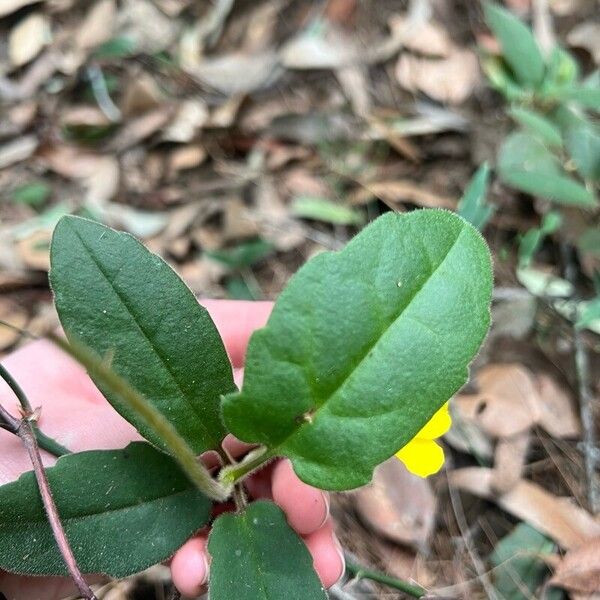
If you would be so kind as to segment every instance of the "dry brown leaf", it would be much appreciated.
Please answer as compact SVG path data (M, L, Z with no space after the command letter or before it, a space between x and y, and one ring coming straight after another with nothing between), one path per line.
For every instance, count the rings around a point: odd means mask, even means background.
M257 236L259 232L258 228L255 222L248 217L248 209L242 199L238 197L232 197L225 200L223 227L223 239L226 241L234 241Z
M169 106L162 106L130 121L125 125L121 129L110 142L108 149L114 152L119 153L149 137L165 126L171 118L173 114L173 108Z
M35 12L24 18L15 25L9 34L8 43L8 55L12 66L17 68L26 64L36 57L44 47L49 43L51 38L50 21L43 13Z
M600 592L600 536L587 542L580 547L569 551L561 560L551 580L552 585L564 588L570 591L589 594L591 593Z
M485 432L493 438L507 438L528 430L537 422L538 393L534 377L528 370L518 364L492 364L483 368L477 375L478 394L458 394L453 401L453 408L458 411L462 418L475 423Z
M169 155L167 166L167 176L171 178L175 177L178 172L198 167L203 163L207 156L207 152L202 145L194 144L174 149Z
M456 209L457 201L448 197L438 194L429 189L424 186L408 180L392 180L390 181L361 182L361 188L351 196L350 203L360 205L368 202L375 198L379 198L386 202L394 203L409 202L416 204L423 207Z
M181 143L189 143L199 133L200 129L206 125L209 119L209 111L205 102L200 99L191 99L183 102L179 107L172 121L164 131L162 138L166 141Z
M494 502L505 511L522 520L527 522L566 549L576 548L592 538L600 536L600 524L584 509L572 503L569 499L556 497L535 484L522 480L509 492L499 497L492 490L493 469L473 467L460 469L448 473L449 485Z
M403 15L394 15L391 19L391 24L395 27L407 27L407 33L404 39L404 47L414 52L428 56L437 57L448 57L453 50L453 44L448 35L447 31L440 25L424 20L410 26L410 17Z
M85 18L78 28L75 37L75 42L80 50L87 50L95 47L109 40L114 36L117 12L115 0L98 0L89 10Z
M7 322L17 328L22 329L26 326L28 319L26 311L16 304L5 298L0 298L0 320ZM20 332L0 324L0 351L6 350L20 339Z
M81 179L93 175L97 165L102 156L88 152L83 152L79 147L62 144L44 148L40 153L40 157L47 167L63 177L70 179Z
M371 484L358 490L355 495L357 512L369 527L381 536L398 543L412 546L420 550L426 547L435 522L436 510L436 499L429 481L411 474L399 460L394 457L379 466L375 473Z
M198 80L225 95L230 96L249 93L273 83L283 71L279 68L277 54L270 49L259 53L247 54L239 52L228 54L205 60L189 73L198 79Z
M104 127L112 124L105 113L95 106L87 105L74 105L65 108L60 115L60 121L62 126L78 127L82 126L91 127Z
M578 438L581 432L581 426L578 413L570 395L548 375L543 374L538 376L537 381L538 392L537 403L538 423L552 436L558 438Z
M510 437L501 439L497 443L494 455L494 463L493 474L491 484L494 493L501 495L506 493L515 487L521 478L525 464L530 441L530 431L527 430Z
M412 92L422 91L435 100L451 104L460 104L468 98L477 84L480 76L478 59L473 51L460 49L454 49L447 58L439 59L420 58L405 53L401 55L396 66L396 77L400 85L405 89Z
M33 135L26 135L0 146L0 169L2 169L27 159L28 158L33 155L39 144L37 137Z
M122 113L128 117L137 116L149 111L159 108L163 100L163 95L155 79L147 73L141 72L130 79L126 85L121 104Z
M26 6L40 2L44 0L2 0L0 3L0 17L8 15L16 11L25 6Z
M51 232L44 229L39 229L23 239L19 240L16 244L17 251L24 265L33 270L44 271L48 271L50 267L50 260L49 255L51 236Z
M597 65L600 65L600 23L590 21L586 21L573 28L569 33L567 37L567 41L571 47L576 47L583 48L589 52Z

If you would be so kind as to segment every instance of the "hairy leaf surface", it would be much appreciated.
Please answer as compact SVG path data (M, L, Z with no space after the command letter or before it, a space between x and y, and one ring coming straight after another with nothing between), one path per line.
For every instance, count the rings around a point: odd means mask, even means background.
M215 523L209 539L208 548L212 558L209 592L209 600L326 600L327 596L321 585L313 567L312 559L304 543L290 527L282 510L271 502L260 501L250 504L242 514L226 513L220 516Z
M231 367L221 339L206 309L200 306L190 290L164 261L150 252L132 236L88 220L70 216L62 219L57 226L52 240L50 278L58 313L67 335L75 338L109 361L113 369L139 391L174 425L178 432L197 453L217 447L226 433L220 418L220 395L235 390ZM159 447L161 442L139 417L110 392L103 390L110 403L149 440Z
M144 442L135 442L124 449L91 451L65 455L47 473L56 504L68 538L82 571L86 573L104 573L114 577L123 577L143 570L170 557L181 545L208 521L212 502L195 489L171 458ZM27 472L16 481L0 487L0 569L11 572L34 575L68 575L51 532L39 493L33 472Z
M452 212L425 210L402 215L391 213L382 216L353 239L342 252L317 255L296 274L278 300L266 327L252 335L247 354L244 385L240 393L227 396L223 404L225 421L233 433L244 441L266 444L273 454L289 456L300 479L323 489L349 489L369 482L374 467L407 443L467 379L469 365L488 329L492 282L490 256L484 240L474 228Z

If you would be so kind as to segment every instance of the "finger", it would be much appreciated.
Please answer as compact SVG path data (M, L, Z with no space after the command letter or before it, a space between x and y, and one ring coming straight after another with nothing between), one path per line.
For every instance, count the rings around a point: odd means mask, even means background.
M321 527L328 517L329 507L328 495L324 492L302 482L294 473L289 460L281 460L273 467L272 490L273 499L285 512L290 526L303 536L316 531Z
M194 598L202 594L208 580L209 568L209 563L207 551L207 540L205 536L198 536L189 540L174 556L171 563L172 580L177 589L185 596Z
M313 559L313 565L324 587L328 588L335 584L343 575L345 568L345 562L341 546L335 534L332 521L329 518L322 527L304 538L307 547Z
M265 325L273 306L272 302L248 301L212 300L201 300L202 305L207 308L221 336L234 367L239 367L243 365L247 345L251 335L255 330Z

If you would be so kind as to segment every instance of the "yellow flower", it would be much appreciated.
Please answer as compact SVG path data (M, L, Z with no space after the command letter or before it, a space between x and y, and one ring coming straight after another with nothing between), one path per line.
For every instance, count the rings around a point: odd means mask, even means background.
M396 453L396 457L403 462L409 471L421 477L426 477L439 471L444 464L444 450L436 443L435 439L440 437L450 429L451 421L447 402L417 434L411 441Z

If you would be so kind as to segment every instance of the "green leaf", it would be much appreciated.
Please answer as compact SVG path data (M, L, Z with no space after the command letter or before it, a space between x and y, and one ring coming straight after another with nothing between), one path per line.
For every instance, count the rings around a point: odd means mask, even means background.
M240 514L225 513L216 520L209 538L208 549L212 558L209 592L209 597L214 600L326 600L327 596L314 570L311 557L304 543L290 527L282 510L271 502L259 501L251 504Z
M523 132L516 132L507 137L500 150L498 162L498 168L500 176L506 183L522 191L567 205L589 208L597 207L598 203L594 195L581 184L568 176L561 167L557 159L541 141Z
M131 55L135 52L136 46L135 42L132 38L125 36L120 36L111 39L99 46L94 53L94 58L99 59L123 58Z
M585 178L595 181L600 180L600 130L590 123L572 127L567 131L566 140L566 146L569 153L575 163L580 174Z
M562 136L559 128L554 125L551 121L538 113L527 109L515 106L510 109L509 114L515 120L533 133L538 135L542 140L551 146L562 146Z
M128 234L118 232L95 222L75 217L65 217L57 224L52 242L50 279L59 316L68 337L74 338L111 362L112 369L125 379L165 416L196 453L218 447L226 431L220 419L220 395L234 390L231 366L219 335L207 311L199 305L195 297L169 266ZM145 423L115 395L104 390L106 396L113 406L149 440L161 448L162 442Z
M485 2L484 7L486 21L501 45L504 58L515 75L518 82L529 87L536 87L542 82L545 72L544 60L533 35L529 28L509 11L493 3Z
M277 302L266 327L253 335L248 349L243 390L224 399L224 418L231 431L242 440L265 444L272 454L289 456L300 479L322 489L349 489L369 482L374 467L404 446L467 379L469 363L478 350L489 325L489 306L492 283L490 257L485 243L479 233L456 214L439 210L419 210L404 214L387 213L363 230L340 252L318 254L295 275Z
M536 596L535 592L543 582L549 571L541 556L541 555L553 553L554 545L552 541L527 524L521 522L512 532L500 540L490 557L490 561L494 568L494 586L502 599L509 600L529 600Z
M205 254L211 258L233 269L239 269L249 267L270 255L274 251L274 246L270 243L261 239L257 239L240 244L233 248L220 250L206 251Z
M66 455L46 471L57 507L67 535L80 567L84 573L103 573L118 578L141 571L170 557L179 547L209 520L212 503L194 488L171 458L144 442L136 442L121 450L99 450ZM66 570L46 517L33 472L27 472L14 482L0 487L0 570L31 575L67 575Z
M579 69L577 63L569 52L557 46L553 48L549 58L546 75L544 79L542 93L551 98L557 96L566 87L573 84L577 79L579 75Z
M561 214L555 211L551 211L545 215L540 228L533 228L527 231L520 241L519 250L519 268L525 268L529 267L533 258L541 246L545 238L558 230L562 222Z
M471 180L458 205L458 214L478 229L482 230L493 215L495 211L495 206L486 202L486 198L489 176L489 167L487 163L483 163L479 168Z
M51 193L50 187L46 184L41 182L22 185L12 192L12 198L15 203L24 204L36 207L42 206L48 199Z
M315 220L338 225L359 225L363 223L363 217L361 213L353 209L343 205L335 203L323 198L304 196L294 199L292 206L292 213L298 217Z
M513 75L509 71L504 62L498 57L490 55L483 57L481 62L482 68L489 80L492 86L506 97L510 101L520 101L529 93L515 81Z
M587 327L591 325L596 321L600 321L600 295L594 299L584 304L583 309L581 315L576 324L578 328L583 328Z
M594 87L582 85L573 85L561 91L560 96L562 100L571 100L579 104L584 107L597 111L600 111L600 87Z

